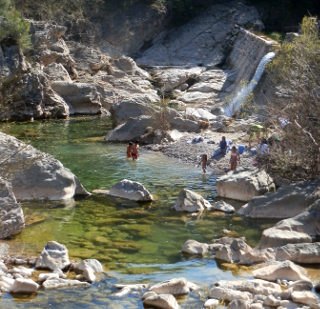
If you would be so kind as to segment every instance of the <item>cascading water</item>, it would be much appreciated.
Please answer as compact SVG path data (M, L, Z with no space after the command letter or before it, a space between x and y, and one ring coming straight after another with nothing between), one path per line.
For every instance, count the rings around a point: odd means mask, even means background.
M247 99L249 95L253 90L258 83L264 71L267 64L274 58L275 54L274 52L269 52L262 58L257 68L253 77L248 85L240 90L237 94L228 105L224 108L225 112L225 116L226 115L230 117L233 116L235 112L239 110L241 106Z

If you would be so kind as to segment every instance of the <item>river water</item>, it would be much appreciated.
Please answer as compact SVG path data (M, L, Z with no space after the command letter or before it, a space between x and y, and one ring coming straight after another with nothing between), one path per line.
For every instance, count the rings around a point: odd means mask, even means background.
M215 175L202 176L201 169L191 165L187 165L158 153L142 150L138 161L127 160L125 155L126 144L108 144L103 141L103 136L112 128L109 119L97 117L86 117L67 120L9 124L2 127L3 131L31 144L41 150L52 154L75 173L87 190L108 189L116 182L125 178L141 182L150 190L156 199L153 203L143 205L95 195L85 199L65 202L22 202L27 224L26 228L12 240L7 241L13 253L38 256L48 240L55 240L66 245L71 259L97 258L104 266L107 274L87 289L40 291L31 297L6 294L1 297L0 308L143 308L140 297L135 295L120 299L114 296L113 283L129 283L158 282L176 277L184 277L202 286L206 289L217 280L251 276L244 270L217 262L212 257L198 258L184 256L180 251L185 241L191 238L205 243L220 236L222 229L226 228L246 237L249 244L255 245L260 237L262 229L270 226L272 222L261 222L223 214L218 212L208 212L199 217L177 212L172 208L181 189L188 188L200 193L211 202L216 199ZM193 294L181 300L181 308L200 308L203 301L202 296Z

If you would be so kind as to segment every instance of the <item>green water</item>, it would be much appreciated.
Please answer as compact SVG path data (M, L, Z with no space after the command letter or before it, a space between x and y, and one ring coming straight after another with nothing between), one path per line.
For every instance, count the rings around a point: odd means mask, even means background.
M94 308L99 307L112 308L115 302L118 306L113 308L136 308L143 307L138 297L129 297L122 301L112 296L112 283L117 282L127 282L158 281L181 276L200 284L209 285L218 279L232 278L234 274L217 266L215 260L210 258L203 259L187 258L180 253L183 243L189 238L204 242L219 237L223 227L236 232L241 236L246 236L250 244L254 245L260 237L262 226L257 222L209 211L200 217L193 217L188 214L179 213L172 209L178 194L182 188L188 188L200 193L211 202L216 197L215 176L210 174L203 178L200 168L180 163L161 154L142 150L138 162L125 159L125 144L108 144L103 141L103 137L112 126L106 118L76 118L71 120L3 125L2 130L32 144L39 149L52 154L77 175L84 186L90 191L97 189L107 189L120 180L125 178L143 183L157 199L153 203L141 205L136 203L93 195L86 199L67 202L29 202L23 204L27 225L23 232L9 242L12 252L38 256L47 240L55 240L68 246L70 257L74 259L97 258L114 279L106 278L85 291L79 289L60 291L40 292L33 299L27 298L18 299L8 295L3 296L0 305L8 304L9 308L19 307L34 308L46 306L66 308ZM180 304L189 309L192 303L199 307L199 299L191 297ZM68 306L63 305L67 300Z

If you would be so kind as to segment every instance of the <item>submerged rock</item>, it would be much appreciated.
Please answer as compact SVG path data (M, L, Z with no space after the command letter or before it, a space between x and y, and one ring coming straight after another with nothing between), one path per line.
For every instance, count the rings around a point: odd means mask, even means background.
M37 259L36 264L36 268L42 268L49 269L55 272L61 273L61 271L65 268L70 265L69 255L68 254L68 250L65 245L59 243L55 241L49 241L44 248L41 253L40 257Z
M90 284L86 282L82 282L78 280L70 280L59 278L57 279L50 279L46 280L43 284L43 288L46 289L67 288L70 287L89 287L90 285Z
M0 215L0 239L4 239L19 233L23 229L25 225L24 215L21 206L17 202L11 187L9 183L0 178L0 206L1 210Z
M148 202L153 201L153 198L151 194L141 183L132 181L125 179L112 186L108 194L111 196L122 198L138 202Z
M205 200L202 196L192 191L187 189L183 189L179 194L177 201L175 205L175 209L178 211L195 212L200 212L206 209L210 209L212 206L209 201Z
M254 196L261 195L267 192L276 189L272 178L263 170L253 169L254 170L240 169L236 171L227 172L229 173L220 177L216 181L216 183L218 192L218 196L242 201L247 201L251 200Z
M15 196L18 200L45 200L43 199L55 200L70 199L77 195L89 195L77 178L71 171L63 166L61 162L55 159L50 155L42 152L29 145L26 144L13 137L0 132L0 152L4 154L1 170L6 177L12 184L12 189Z
M126 285L120 284L116 284L115 287L121 290L114 295L118 297L123 297L128 295L128 294L140 292L146 289L149 286L146 284L130 284Z

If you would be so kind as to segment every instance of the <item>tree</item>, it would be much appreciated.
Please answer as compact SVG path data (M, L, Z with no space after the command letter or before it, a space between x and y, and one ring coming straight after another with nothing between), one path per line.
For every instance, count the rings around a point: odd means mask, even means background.
M13 44L17 44L23 49L31 47L31 42L29 32L29 22L20 17L20 14L15 8L11 1L12 0L0 0L0 44L3 45L9 44L9 45Z
M280 172L287 177L293 179L310 178L319 177L320 169L320 45L319 28L318 19L311 17L306 17L302 19L301 29L301 33L290 42L285 42L281 45L280 50L276 57L269 67L269 74L276 90L275 95L269 107L269 118L272 124L282 137L281 146L272 150L271 157L271 170Z

